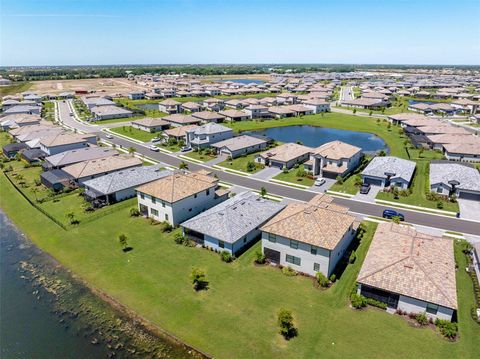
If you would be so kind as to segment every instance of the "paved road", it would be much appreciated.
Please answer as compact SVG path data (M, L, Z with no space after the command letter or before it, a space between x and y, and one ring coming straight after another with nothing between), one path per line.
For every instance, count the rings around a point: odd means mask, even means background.
M193 171L198 170L203 168L207 168L217 175L221 181L247 188L258 190L263 186L271 194L303 201L307 201L316 195L314 192L276 184L258 179L233 174L208 167L203 164L188 163L189 169ZM433 215L401 209L401 211L408 222L415 224L476 235L480 235L480 222L476 222L450 217ZM116 136L114 139L106 139L106 134L102 132L100 126L93 127L79 123L69 116L69 112L59 111L60 116L67 125L81 129L85 126L90 127L88 132L95 133L101 138L109 141L123 148L135 147L137 152L141 154L168 165L177 167L183 160L174 156L160 152L154 152L148 149L148 147ZM352 212L366 215L381 216L383 211L386 207L381 205L343 198L335 198L333 202L349 207Z
M353 88L354 87L346 85L348 86L342 86L340 90L340 102L342 102L348 100L353 100L354 98L353 92Z

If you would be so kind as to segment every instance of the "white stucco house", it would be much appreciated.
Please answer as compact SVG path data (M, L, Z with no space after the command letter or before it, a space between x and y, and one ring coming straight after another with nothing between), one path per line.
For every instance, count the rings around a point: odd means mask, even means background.
M431 191L445 196L455 195L459 198L480 201L480 173L473 165L466 163L443 161L431 161L429 170L430 188Z
M267 141L263 139L257 137L245 135L240 135L242 136L238 136L212 144L212 147L217 149L217 153L221 155L225 155L230 156L234 158L251 153L263 150L267 147Z
M89 147L89 145L97 145L97 139L96 135L79 134L75 134L70 132L65 132L63 133L58 133L51 136L45 137L40 140L39 144L40 149L48 155L50 156L67 151Z
M186 142L187 146L202 148L208 147L215 143L228 139L233 138L233 130L227 127L211 122L193 129L186 131Z
M453 244L453 240L442 237L437 237L418 232L411 226L401 225L390 222L384 222L379 224L357 279L358 287L358 294L386 303L388 307L387 311L392 313L398 310L409 313L424 313L433 320L437 319L451 320L457 308L456 281L456 275Z
M361 175L363 182L376 186L385 187L393 186L402 189L406 189L410 186L415 170L417 164L413 161L405 160L397 157L389 156L382 157L374 157L372 160L362 172Z
M355 235L358 225L355 217L347 213L349 208L331 203L333 198L327 195L318 195L307 203L291 203L282 211L261 227L262 233L262 250L268 261L284 266L289 266L297 271L314 276L318 271L328 277L333 273L338 263L347 252L348 247Z
M269 166L281 168L285 168L289 169L293 167L297 164L301 164L308 160L309 156L313 149L312 148L294 143L286 143L273 148L272 148L260 153L255 156L255 162L257 162Z

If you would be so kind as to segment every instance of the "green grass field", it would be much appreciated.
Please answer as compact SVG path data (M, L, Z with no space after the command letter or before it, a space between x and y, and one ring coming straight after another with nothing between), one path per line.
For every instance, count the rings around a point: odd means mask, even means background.
M27 203L1 174L0 183L2 190L0 206L31 240L92 286L102 290L146 319L172 333L179 338L217 358L297 358L301 357L344 358L476 358L480 338L480 326L470 318L470 309L474 303L471 279L463 269L457 271L460 340L451 344L433 330L412 328L403 318L372 308L362 311L355 311L348 306L348 298L368 247L375 225L369 223L367 233L357 250L357 261L349 266L334 286L326 291L318 290L308 277L286 277L277 269L268 266L258 267L253 264L254 252L260 248L258 243L232 264L221 263L218 254L199 248L192 248L176 245L173 241L173 233L165 234L144 219L129 217L127 207L91 222L63 231ZM281 307L292 311L300 335L287 343L278 333L276 314ZM205 269L211 289L197 293L193 290L189 278L190 270L195 266ZM133 251L123 253L117 239L120 233L126 234ZM465 258L457 251L458 268L465 268Z
M261 164L255 162L254 160L256 153L252 153L245 156L238 157L229 161L228 159L218 164L220 166L233 170L252 173L252 174L257 172L265 168L265 166ZM255 170L249 172L247 168L247 164L250 162L254 162L255 164Z
M207 154L203 152L201 152L201 153L197 151L192 151L182 154L187 157L191 158L198 161L205 162L215 159L217 157L214 155Z
M0 96L3 96L12 95L27 91L32 85L32 83L30 82L14 82L10 85L6 86L0 86Z
M361 187L355 186L355 175L351 175L341 184L337 183L334 183L330 188L331 191L341 192L343 193L355 195L359 190L360 188Z
M274 179L289 182L300 185L307 186L313 186L314 182L314 180L306 177L301 177L297 176L297 169L293 168L286 173L281 172L281 173L274 177L273 176Z
M138 140L144 142L148 142L152 140L154 138L160 135L160 133L159 132L155 133L145 132L147 131L140 130L131 126L121 126L119 127L111 128L110 131L122 135Z

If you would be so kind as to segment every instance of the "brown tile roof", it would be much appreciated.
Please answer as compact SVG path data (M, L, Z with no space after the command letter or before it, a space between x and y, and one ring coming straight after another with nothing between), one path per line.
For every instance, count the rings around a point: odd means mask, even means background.
M162 117L163 120L169 122L185 124L198 123L201 121L189 115L177 114L173 114L168 116Z
M287 162L291 160L295 159L309 153L313 150L312 148L294 143L286 143L261 153L259 155L264 158L269 158L276 161Z
M322 157L330 159L334 159L351 158L356 154L361 151L361 148L342 142L337 140L338 141L332 141L324 144L318 147L313 150L313 154L322 156Z
M80 162L75 164L64 167L63 170L75 178L81 178L90 176L95 175L106 172L111 172L117 170L138 166L142 164L141 160L135 157L128 155L120 155L118 156L112 156L104 158Z
M454 253L452 240L420 233L410 226L400 225L391 222L379 224L360 272L357 281L366 285L451 308L456 309L457 303Z
M72 133L58 133L41 139L40 144L41 144L47 147L51 147L86 142L88 138L97 137L94 135L83 135Z
M332 203L332 198L327 195L318 195L307 203L294 203L290 204L282 211L265 224L260 230L284 237L324 248L329 250L333 250L349 229L356 221L354 216L347 214L349 208Z
M169 124L167 121L163 120L160 118L150 118L146 117L148 118L143 118L138 120L132 121L132 124L135 124L148 127L160 126L164 126Z
M200 173L183 173L179 172L172 175L144 185L138 188L137 191L171 203L176 202L213 187L216 187L218 180L213 177Z
M185 136L187 131L193 130L199 127L200 126L194 125L188 125L184 126L181 126L170 129L164 131L164 134L169 135L167 136L180 137Z

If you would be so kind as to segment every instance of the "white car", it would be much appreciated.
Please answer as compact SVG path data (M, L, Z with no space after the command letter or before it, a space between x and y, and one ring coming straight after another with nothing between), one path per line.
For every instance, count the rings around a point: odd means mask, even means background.
M324 184L326 182L324 178L317 178L314 183L316 187L317 186L320 186Z
M156 137L152 139L151 142L154 143L158 142L162 139L158 137Z
M108 139L113 139L114 138L111 134L107 134L106 137Z
M159 148L153 145L149 147L150 150L156 152L160 151L159 150Z

